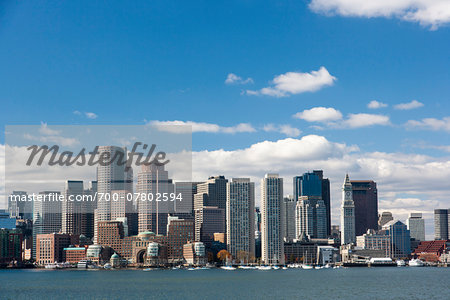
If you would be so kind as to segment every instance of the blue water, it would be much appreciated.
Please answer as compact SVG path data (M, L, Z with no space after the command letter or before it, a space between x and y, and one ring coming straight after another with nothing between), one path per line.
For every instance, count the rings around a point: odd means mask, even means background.
M157 270L146 272L137 270L0 270L0 299L125 299L129 298L182 299L351 299L450 299L450 268L392 268L360 268L307 270L297 269L264 271L256 270L241 270L229 271L218 269L189 271L185 270Z

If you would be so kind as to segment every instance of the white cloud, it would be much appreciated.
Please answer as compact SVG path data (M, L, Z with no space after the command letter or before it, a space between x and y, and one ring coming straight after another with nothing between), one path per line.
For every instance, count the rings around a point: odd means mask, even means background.
M325 67L320 67L319 71L311 71L310 73L290 72L276 76L272 82L272 86L263 88L257 91L251 90L245 91L249 95L264 95L278 97L285 97L294 94L298 94L306 92L313 92L319 90L324 87L333 85L336 80L336 77L332 76Z
M309 122L323 122L336 121L342 119L342 113L339 111L333 108L319 107L315 107L308 110L304 110L303 112L298 112L292 117L305 120Z
M349 114L348 119L344 120L341 124L345 127L352 128L358 128L371 126L378 125L386 126L391 124L390 121L389 117L384 115L370 114L363 113L359 113L357 114Z
M268 124L263 127L263 129L264 131L269 132L278 132L284 134L289 137L296 137L300 135L301 134L301 130L298 129L286 124L287 125L278 125L272 124Z
M256 130L251 124L247 123L241 123L235 126L227 127L220 126L216 124L200 122L188 121L181 121L177 120L173 121L159 121L155 120L147 123L148 125L157 127L162 130L173 132L197 132L220 133L226 133L235 134L233 133L255 132Z
M369 18L376 17L384 17L389 18L393 17L412 22L417 22L424 26L430 27L430 29L435 30L440 26L447 25L450 21L450 6L448 0L378 0L374 1L362 0L312 0L308 6L312 11L329 15L339 15L347 17L365 17Z
M253 83L253 79L249 77L250 78L245 79L233 73L229 73L225 81L226 84L244 84Z
M420 129L437 131L441 130L450 132L450 117L444 117L443 119L429 118L425 118L419 121L415 120L410 120L406 123L406 127L412 129Z
M95 119L99 116L98 115L92 112L85 112L83 113L77 110L73 111L73 114L80 116L84 115L86 118L91 119Z
M387 104L374 100L373 100L366 106L370 109L375 109L384 108L388 106Z
M401 103L394 106L395 109L402 110L409 110L419 108L424 106L424 104L416 100L412 100L411 102L405 103Z
M98 115L92 112L86 112L85 115L87 118L91 119L95 119L99 116Z
M334 108L316 107L311 109L300 112L294 115L295 119L296 118L302 119L309 122L317 122L324 123L327 127L332 128L341 128L339 129L347 128L352 129L371 126L378 125L386 126L391 124L388 116L376 114L368 114L364 113L348 114L347 118L343 119L342 113ZM324 129L320 127L319 129Z

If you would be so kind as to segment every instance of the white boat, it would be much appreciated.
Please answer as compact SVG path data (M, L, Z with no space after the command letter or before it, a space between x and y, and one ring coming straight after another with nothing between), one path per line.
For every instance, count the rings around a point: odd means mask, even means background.
M277 270L281 268L278 266L273 266L272 269Z
M323 267L327 269L331 267L331 265L327 263L327 264Z
M283 270L287 270L288 268L284 266L282 268Z
M152 271L154 269L148 268L142 270L146 272L148 271Z
M220 268L224 270L236 270L236 268L231 266L221 266Z
M315 268L311 265L303 264L302 267L304 269L313 269Z
M273 268L270 266L260 266L256 269L261 270L270 270Z
M240 269L248 270L251 269L257 269L255 268L257 267L251 266L242 265L237 267Z
M409 262L409 266L412 267L422 267L424 266L424 262L419 259L411 259Z
M104 269L112 269L112 268L111 264L107 263L104 265Z
M398 267L406 266L406 264L404 260L397 260L396 263Z
M315 269L323 269L323 266L315 266Z
M186 270L190 271L194 271L197 269L193 267L191 267Z
M52 263L54 264L49 264L45 265L45 268L48 269L57 269L57 267L58 267L56 263Z

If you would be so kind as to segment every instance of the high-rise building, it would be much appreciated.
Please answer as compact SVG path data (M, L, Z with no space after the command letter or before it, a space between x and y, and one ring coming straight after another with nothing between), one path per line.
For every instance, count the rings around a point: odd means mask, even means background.
M83 181L77 181L69 180L65 182L64 196L64 200L61 204L62 208L62 213L61 217L62 221L61 229L62 233L82 235L80 234L86 234L86 226L87 228L86 219L86 206L87 200L82 198L84 194Z
M61 209L60 192L56 191L45 191L39 193L38 198L33 203L33 249L32 254L33 258L36 258L36 238L38 234L60 233L62 223L61 214Z
M297 199L295 199L293 195L289 195L285 197L284 196L283 203L284 208L283 211L285 212L284 221L285 219L284 226L284 236L285 240L290 241L296 238L296 213Z
M390 221L383 226L382 230L386 232L390 239L390 257L394 259L401 258L407 258L411 253L411 242L410 233L405 224L398 220L394 220Z
M197 192L197 185L203 182L175 182L175 191L176 195L181 194L181 200L176 199L174 207L174 211L176 215L192 215L193 218L194 206L194 196Z
M90 238L90 239L94 237L94 224L95 222L94 217L94 213L97 207L97 203L95 197L96 192L97 194L97 181L91 181L90 180L88 188L83 191L83 194L87 197L85 202L85 211L86 227L84 235L88 238Z
M425 223L423 218L422 217L422 213L410 213L410 215L408 219L407 220L407 227L410 232L411 238L413 238L417 241L425 241Z
M16 218L14 217L10 217L10 213L6 210L0 209L0 228L11 229L15 229L16 227Z
M450 234L449 236L450 228L450 224L449 220L450 214L450 209L435 209L434 213L435 235L435 240L445 240L450 239Z
M394 220L391 212L383 212L380 216L379 214L378 223L378 230L381 230L384 225L390 221Z
M9 197L8 200L8 211L10 215L11 218L32 219L32 201L26 201L28 200L28 196L27 192L23 191L13 191Z
M364 234L368 229L378 230L378 200L377 187L375 182L370 180L351 180L353 200L355 207L355 231L357 236Z
M327 237L327 221L326 208L321 196L300 196L297 202L296 209L296 239L303 239L303 237L314 238L318 238L323 239Z
M348 174L347 174L343 185L342 192L341 215L341 244L343 245L357 242L356 241L355 228L355 206L353 201L352 190L352 185L350 182Z
M167 226L167 215L173 211L170 205L169 201L156 201L157 195L166 193L170 194L175 190L171 179L169 179L168 172L164 169L164 165L159 166L152 164L147 166L143 165L141 172L138 173L138 177L136 191L140 198L143 195L147 195L147 199L137 199L138 205L139 232L151 231L157 234L166 234Z
M214 233L225 233L225 210L217 207L204 206L201 208L195 210L195 240L203 242L208 248L214 240Z
M127 151L125 147L109 146L100 146L98 149L98 155L110 161L110 163L102 163L97 166L97 190L99 195L97 205L97 209L95 210L94 233L94 244L97 240L97 234L98 222L111 220L111 201L107 201L112 197L104 196L107 194L111 195L112 190L132 190L132 170L130 166L127 170L127 165L122 163L122 160L126 160Z
M8 229L0 227L0 264L8 264L14 262L22 262L22 246L23 236L19 229Z
M210 176L206 182L197 185L197 192L194 196L194 209L198 209L204 206L215 206L222 209L226 210L226 198L227 184L228 180L223 176Z
M226 223L227 229L227 235L226 242L228 251L234 258L247 260L247 261L255 255L255 238L254 215L255 204L254 193L255 195L254 184L249 178L233 178L232 181L227 183Z
M261 183L261 210L262 224L261 228L262 254L262 261L266 264L271 264L275 265L284 264L285 260L284 250L283 229L284 222L283 201L283 179L279 178L278 174L266 174Z
M168 216L167 235L167 244L168 258L169 262L177 263L183 260L183 245L190 241L194 241L194 221L181 219L175 216Z
M321 196L325 206L326 210L326 222L327 222L326 226L327 236L331 234L331 212L330 189L330 182L328 178L324 178L322 170L315 170L311 173L305 173L301 176L297 176L293 178L294 186L294 199L298 202L298 197L303 196Z

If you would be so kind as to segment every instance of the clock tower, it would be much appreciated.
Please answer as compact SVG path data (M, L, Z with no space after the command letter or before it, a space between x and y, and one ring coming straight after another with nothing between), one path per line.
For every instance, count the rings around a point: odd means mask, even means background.
M350 182L348 174L347 173L342 189L341 217L341 244L343 245L356 242L355 229L355 209L352 192L352 185Z

